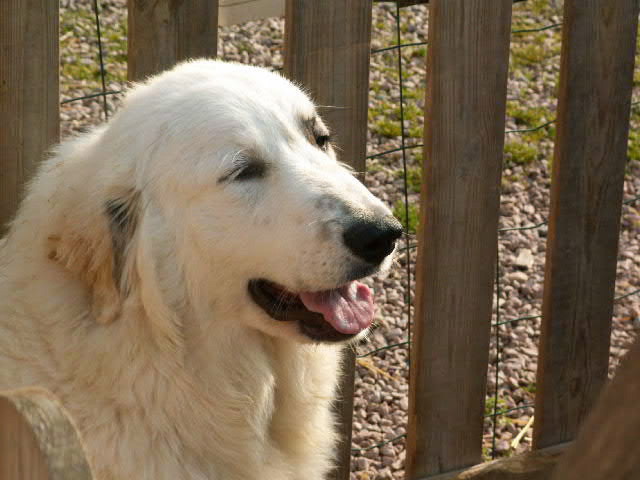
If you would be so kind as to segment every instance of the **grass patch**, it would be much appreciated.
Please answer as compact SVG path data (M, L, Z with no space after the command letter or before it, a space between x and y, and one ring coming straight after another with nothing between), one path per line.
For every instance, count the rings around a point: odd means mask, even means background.
M416 193L420 193L421 187L422 173L421 168L417 167L412 167L407 169L407 185L410 191Z
M536 107L524 108L519 102L509 101L507 104L507 115L513 118L515 122L518 126L524 126L528 128L534 128L546 122L549 117L549 113L547 109L543 107Z
M408 206L408 223L407 220L407 211L404 203L402 200L398 200L394 205L393 210L393 214L402 224L406 232L412 234L416 234L419 226L419 207L410 203Z
M409 191L413 193L420 193L421 188L422 172L420 167L408 167L407 172L407 186ZM404 180L404 171L401 169L399 169L394 172L395 177Z
M513 69L537 65L545 59L547 52L543 45L535 43L528 43L521 46L514 47L512 51L511 60Z
M536 160L539 154L538 149L526 143L517 141L508 141L505 145L505 162L507 166L512 165L526 165Z
M640 131L636 129L630 129L629 134L628 152L628 156L630 161L640 161Z
M485 406L485 416L488 417L494 414L494 410L498 412L506 410L508 405L504 399L500 398L497 399L497 404L496 403L496 398L492 396L487 398L486 397ZM496 406L497 405L497 409Z
M399 121L384 118L379 120L374 123L373 128L374 132L380 135L387 137L397 137L402 135L401 128Z

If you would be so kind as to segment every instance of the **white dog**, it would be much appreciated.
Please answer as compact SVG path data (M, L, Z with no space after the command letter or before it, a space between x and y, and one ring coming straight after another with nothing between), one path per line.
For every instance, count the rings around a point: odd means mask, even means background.
M243 480L322 479L330 469L335 445L331 405L343 344L365 334L373 318L372 291L356 280L388 266L402 227L336 158L327 130L308 97L283 77L258 68L215 61L192 61L132 89L121 111L106 125L62 144L40 168L0 249L0 390L39 385L55 393L72 414L82 436L98 480Z

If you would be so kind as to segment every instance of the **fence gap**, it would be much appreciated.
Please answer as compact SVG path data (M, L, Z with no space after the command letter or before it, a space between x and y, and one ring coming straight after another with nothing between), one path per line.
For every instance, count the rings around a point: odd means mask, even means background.
M638 11L637 0L595 0L591 1L565 0L557 131L552 177L550 220L549 224L543 305L543 316L538 367L533 443L536 449L571 440L607 379L618 240L628 137Z
M218 0L195 0L178 2L170 0L159 0L152 2L145 0L128 0L128 79L133 80L141 80L150 75L169 69L178 62L190 58L215 57L217 53Z
M412 350L408 421L406 478L414 479L455 470L482 462L481 454L494 273L497 248L500 180L503 151L512 0L492 1L490 8L484 0L432 0L430 4L427 96L425 111L425 147L418 258L416 266L416 303L415 330Z
M320 113L331 129L333 141L338 145L340 159L353 167L359 174L360 180L364 177L367 133L368 91L372 4L372 0L287 0L285 24L285 71L288 77L297 81L309 89L312 97L320 107ZM339 401L336 407L339 424L339 435L337 468L334 474L335 479L348 480L350 474L351 438L353 407L355 357L352 349L345 349L343 373L339 390Z
M0 178L0 234L6 233L6 224L15 214L25 183L31 176L47 148L59 140L59 103L58 2L45 0L3 0L0 4Z

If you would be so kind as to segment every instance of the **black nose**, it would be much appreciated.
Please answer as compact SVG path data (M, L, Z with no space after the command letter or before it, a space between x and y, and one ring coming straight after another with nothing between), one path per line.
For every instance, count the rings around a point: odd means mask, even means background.
M385 257L391 253L395 247L395 242L402 234L402 226L392 215L387 217L371 218L365 218L359 219L350 224L343 235L344 241L346 245L351 251L355 255L370 263L377 264L383 261Z

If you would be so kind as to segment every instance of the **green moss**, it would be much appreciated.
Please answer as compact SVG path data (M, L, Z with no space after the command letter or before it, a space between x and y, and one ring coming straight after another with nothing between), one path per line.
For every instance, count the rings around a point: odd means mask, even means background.
M100 78L100 69L98 64L88 64L86 65L82 63L66 63L61 65L63 76L76 80L81 80L94 81Z
M407 167L407 185L409 192L414 193L420 193L421 185L421 177L422 173L420 167ZM404 180L404 169L398 169L394 171L394 176L398 179Z
M374 174L383 171L384 167L379 163L377 161L369 160L367 162L366 168L366 172L370 174Z
M543 107L524 107L520 102L510 101L507 104L507 115L514 119L517 125L529 127L531 128L536 127L546 122L549 117L549 113L547 109Z
M630 161L640 161L640 131L636 129L631 129L629 133L628 152L628 156Z
M423 165L423 149L421 146L420 148L416 148L411 150L412 151L414 160L421 166Z
M419 119L423 116L423 112L421 108L415 103L406 103L404 106L404 119L410 121ZM394 111L396 118L400 119L400 108L398 105Z
M558 13L549 0L530 0L527 4L528 9L536 16L548 16L553 14Z
M420 99L424 97L424 90L419 88L403 88L403 96L406 101L408 99L412 100L416 100Z
M409 128L408 132L407 132L409 137L421 139L423 136L423 127L420 125L416 126L414 126Z
M412 52L412 56L415 57L426 57L427 53L427 48L425 47L418 47Z
M502 398L498 398L496 405L496 400L494 396L486 397L485 406L485 417L488 417L494 414L494 410L501 411L506 410L507 406L506 401ZM497 409L496 407L497 404Z
M410 203L407 210L403 201L398 199L393 208L393 214L402 224L406 232L413 234L417 233L419 222L419 208L415 205ZM406 217L408 212L408 218Z
M533 42L517 46L512 49L511 61L513 69L529 66L533 66L543 61L548 53L544 46Z
M401 136L401 128L399 122L394 120L384 118L375 122L373 126L373 130L380 135L387 137L394 137Z
M526 165L536 160L539 154L538 149L531 145L518 141L508 141L505 145L505 163L508 165Z
M417 167L410 167L407 171L407 185L410 191L414 193L420 193L421 187L422 176L422 172L421 168Z

